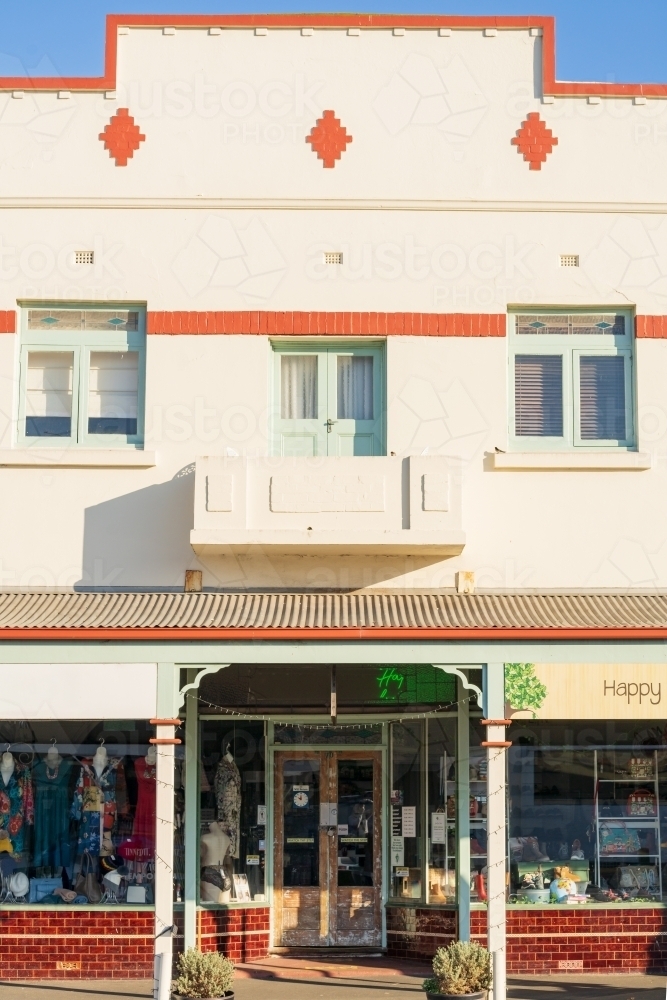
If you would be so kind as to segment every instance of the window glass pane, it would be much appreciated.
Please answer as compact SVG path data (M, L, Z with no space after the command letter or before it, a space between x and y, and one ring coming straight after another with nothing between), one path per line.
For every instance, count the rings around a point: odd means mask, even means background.
M318 363L318 355L281 355L281 419L316 419L318 414L318 389L317 385Z
M580 357L580 404L581 438L587 440L624 440L626 436L625 365L625 357L619 356Z
M138 352L91 352L90 359L88 409L88 434L112 434L137 435L138 383Z
M395 898L408 899L422 899L422 881L421 866L422 862L421 805L421 762L423 742L423 722L406 722L393 724L391 728L392 737L391 834L391 886L390 895Z
M73 374L73 352L29 352L28 357L26 383L26 421L25 434L29 437L71 437Z
M373 356L337 356L337 414L339 419L373 420Z
M621 314L573 314L571 315L517 315L516 320L516 331L518 335L549 335L553 336L572 335L611 335L619 337L625 336L625 316Z
M0 722L0 741L9 747L0 756L0 873L3 903L66 904L153 904L155 851L156 751L148 742L154 731L145 721L111 721L97 722L79 721Z
M139 315L138 311L116 310L93 310L85 311L70 309L29 309L28 314L28 330L47 330L51 329L62 330L126 330L137 331L139 326Z
M284 887L307 886L319 886L319 837L320 765L319 759L292 760L287 758L284 762L282 799L284 814L284 826L283 883Z
M433 904L456 901L456 778L455 745L456 724L455 720L435 718L428 721L428 769L427 774L429 829L428 878L429 902Z
M201 865L200 880L200 896L203 901L224 903L234 900L254 899L265 894L266 825L264 724L248 722L231 724L227 721L202 721L200 732L201 775L200 780Z
M562 437L563 430L562 355L524 355L515 356L515 432L517 436L550 437Z
M374 886L374 857L373 853L374 831L373 761L338 758L338 795L337 799L338 839L338 886Z

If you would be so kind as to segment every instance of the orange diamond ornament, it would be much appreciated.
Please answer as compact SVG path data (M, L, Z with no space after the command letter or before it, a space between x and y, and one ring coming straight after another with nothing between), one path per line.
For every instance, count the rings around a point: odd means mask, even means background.
M340 123L333 110L325 110L322 117L317 122L305 140L317 154L322 161L325 168L333 168L353 138Z
M558 144L558 139L554 137L552 132L541 119L538 112L530 112L511 143L516 146L531 170L540 170L554 146Z
M128 161L146 138L134 121L127 108L119 108L99 137L115 162L116 166L126 166Z

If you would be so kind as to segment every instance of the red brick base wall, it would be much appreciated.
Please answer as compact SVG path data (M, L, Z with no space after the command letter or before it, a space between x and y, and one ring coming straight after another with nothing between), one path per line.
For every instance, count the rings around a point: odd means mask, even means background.
M90 911L77 908L65 910L0 910L0 974L3 979L142 979L153 976L153 950L154 916L151 911Z
M268 954L270 911L268 907L255 907L224 910L213 910L203 909L198 911L198 936L199 946L202 951L219 951L236 962L245 962L264 957Z
M536 974L559 972L597 972L620 973L667 972L667 909L657 908L619 908L511 908L507 914L507 953L509 973ZM452 911L387 907L387 940L389 953L400 957L420 959L431 957L437 948L454 940L456 935L456 913ZM483 944L486 940L486 910L472 912L472 936Z

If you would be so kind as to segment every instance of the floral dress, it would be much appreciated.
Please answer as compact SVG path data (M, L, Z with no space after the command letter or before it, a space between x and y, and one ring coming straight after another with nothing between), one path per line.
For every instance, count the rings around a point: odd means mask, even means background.
M102 850L102 840L104 833L113 833L119 813L124 814L127 810L126 782L121 758L110 758L99 779L90 759L83 761L74 794L71 810L72 817L79 822L77 849L78 854L88 851L92 856L99 856Z
M6 830L12 845L14 856L21 855L26 847L26 828L34 822L34 802L30 768L17 763L7 785L0 777L0 829Z
M218 764L215 775L214 781L217 809L217 818L220 826L230 838L231 842L228 853L231 857L238 858L240 847L241 775L235 762L223 757Z

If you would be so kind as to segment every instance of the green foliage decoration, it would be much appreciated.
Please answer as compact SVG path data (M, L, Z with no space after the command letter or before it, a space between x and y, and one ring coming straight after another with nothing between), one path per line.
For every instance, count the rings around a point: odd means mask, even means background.
M505 696L508 703L517 711L532 711L533 719L541 707L547 694L547 688L538 678L535 673L534 663L505 663Z

